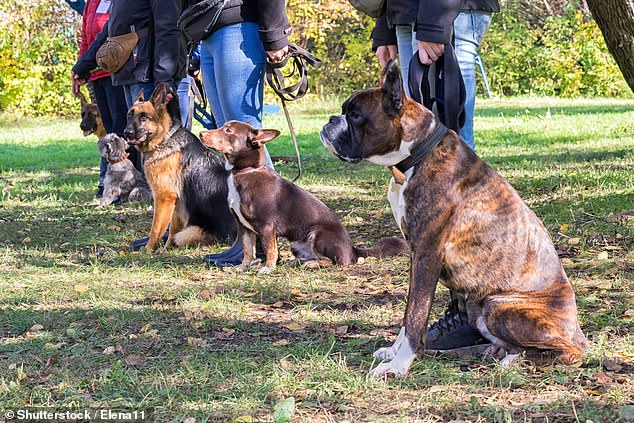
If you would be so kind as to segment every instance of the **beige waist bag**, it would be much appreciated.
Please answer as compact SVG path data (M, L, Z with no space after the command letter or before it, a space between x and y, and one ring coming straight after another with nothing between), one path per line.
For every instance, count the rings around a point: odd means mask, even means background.
M96 61L99 67L109 73L114 73L120 70L129 59L138 42L139 38L147 35L147 29L136 32L133 32L112 37L108 37L104 44L99 48L96 54Z

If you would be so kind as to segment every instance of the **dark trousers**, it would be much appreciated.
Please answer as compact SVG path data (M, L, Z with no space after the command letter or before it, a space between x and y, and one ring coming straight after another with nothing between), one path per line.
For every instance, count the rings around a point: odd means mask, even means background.
M92 81L96 100L106 133L115 133L120 136L123 136L124 129L127 123L127 107L123 87L112 86L111 77L106 77ZM129 159L140 172L143 173L142 162L141 164L140 155L134 147L130 147L127 151L130 154ZM100 173L99 184L102 185L107 168L107 161L102 158L100 165Z

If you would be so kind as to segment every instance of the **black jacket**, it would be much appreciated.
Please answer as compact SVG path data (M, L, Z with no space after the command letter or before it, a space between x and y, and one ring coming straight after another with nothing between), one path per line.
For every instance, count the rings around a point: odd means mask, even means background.
M140 38L135 51L122 69L112 75L113 86L123 85L146 82L162 82L171 83L186 76L186 67L187 55L185 38L177 26L177 20L180 15L184 4L183 0L113 0L111 6L109 20L88 49L81 57L73 68L74 72L82 78L98 66L95 59L97 51L105 41L107 37L148 29L147 35Z
M458 14L462 10L474 10L490 12L500 12L498 0L387 0L387 9L385 14L376 20L376 24L371 36L373 41L373 49L381 45L396 44L396 39L393 26L399 24L406 24L415 22L416 40L447 44L451 41L452 24Z
M285 10L285 0L230 0L221 13L219 18L213 29L213 31L225 26L242 22L253 22L258 23L260 38L266 51L277 50L281 49L288 45L288 38L291 28Z

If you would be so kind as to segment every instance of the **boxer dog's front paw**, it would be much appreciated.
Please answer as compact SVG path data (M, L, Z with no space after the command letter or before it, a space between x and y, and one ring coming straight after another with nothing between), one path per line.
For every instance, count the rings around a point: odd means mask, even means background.
M262 266L258 271L258 274L263 275L272 273L275 269L275 267Z
M403 366L402 363L398 363L396 359L388 362L379 364L376 368L371 371L371 375L376 378L386 377L390 375L397 376L404 376L408 373L409 366Z
M380 348L373 353L373 355L376 359L384 361L388 361L393 359L395 357L396 353L396 349L392 346L390 347L386 347Z

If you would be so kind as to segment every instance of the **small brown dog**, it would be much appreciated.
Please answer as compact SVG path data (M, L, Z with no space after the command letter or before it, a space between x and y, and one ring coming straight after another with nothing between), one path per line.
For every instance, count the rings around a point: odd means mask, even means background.
M88 102L84 94L80 92L79 93L81 105L81 115L80 130L81 128L85 137L94 134L100 139L106 135L106 131L104 126L102 120L97 104L92 102Z
M202 143L209 148L225 154L230 172L228 177L229 195L229 205L237 219L244 253L243 263L238 268L243 270L251 266L255 258L256 235L260 237L266 256L265 266L259 269L259 273L269 273L274 269L278 258L277 234L291 241L293 255L310 267L338 263L346 266L357 262L358 257L377 256L386 257L401 254L408 250L405 240L393 237L380 239L375 247L365 249L354 247L348 233L332 211L312 194L283 178L273 170L265 166L266 154L263 145L277 137L281 133L276 130L259 130L246 123L231 120L221 128L200 133Z
M398 63L391 60L382 76L380 87L355 92L343 103L341 115L332 116L320 133L323 144L342 160L355 163L367 158L371 163L396 167L389 191L397 222L408 236L411 250L410 284L403 325L394 345L375 351L375 357L386 361L373 370L375 376L406 374L415 357L422 352L432 302L438 281L465 299L469 322L501 350L511 353L526 352L527 357L566 363L581 361L587 342L578 323L575 296L548 233L537 217L523 202L508 182L473 153L455 132L444 127L434 114L404 94Z
M162 83L157 85L150 99L145 101L142 91L128 112L128 119L124 134L129 144L134 146L145 155L144 171L154 199L154 213L149 239L146 245L147 251L152 251L163 236L169 223L170 228L166 246L178 246L207 244L232 240L235 235L235 223L227 204L227 173L220 158L202 145L195 135L180 125L180 114L177 96L173 89Z

